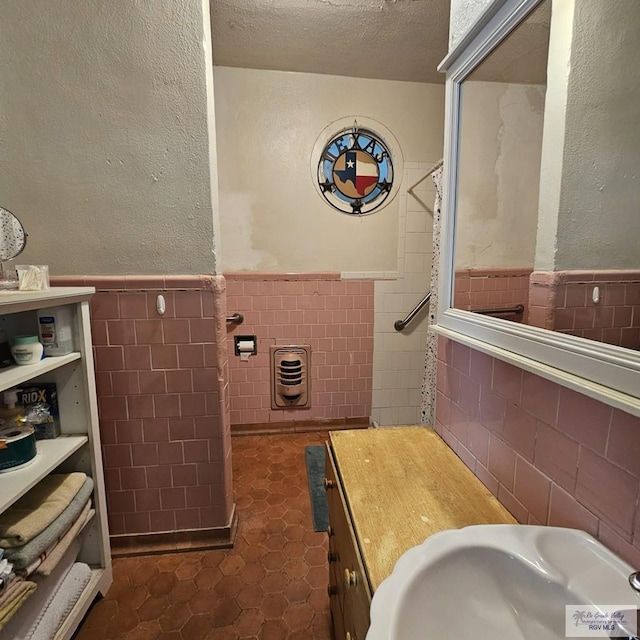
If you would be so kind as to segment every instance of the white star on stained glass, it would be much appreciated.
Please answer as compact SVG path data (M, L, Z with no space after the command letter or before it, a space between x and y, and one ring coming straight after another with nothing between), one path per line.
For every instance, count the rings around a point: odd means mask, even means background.
M353 168L355 163L351 160L350 160L346 162L348 168Z

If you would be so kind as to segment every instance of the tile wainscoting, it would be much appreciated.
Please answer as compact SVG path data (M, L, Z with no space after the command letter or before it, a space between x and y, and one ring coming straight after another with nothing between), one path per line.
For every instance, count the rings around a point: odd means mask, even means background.
M339 419L368 420L371 412L373 357L374 282L370 280L340 280L340 273L310 273L288 274L258 273L229 273L225 275L227 286L227 302L229 313L239 312L245 316L243 324L230 326L228 330L227 352L230 372L229 393L232 425L262 425L271 423L305 423ZM311 408L271 410L269 345L311 345ZM245 362L235 355L233 336L235 335L257 335L257 353Z
M102 445L107 493L110 532L113 537L114 551L134 545L138 548L190 548L230 543L234 514L232 492L230 435L227 389L221 382L227 379L225 286L223 278L210 276L143 276L109 277L52 277L52 284L62 286L94 286L97 291L91 302L92 329ZM165 297L166 311L162 316L156 311L156 299L161 294Z
M453 341L439 337L437 383L436 430L464 462L521 523L544 524L582 529L595 536L634 566L640 565L640 508L638 504L640 481L640 419Z

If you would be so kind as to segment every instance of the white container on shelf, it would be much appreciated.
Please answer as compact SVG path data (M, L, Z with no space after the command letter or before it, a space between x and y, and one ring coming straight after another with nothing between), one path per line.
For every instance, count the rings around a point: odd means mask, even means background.
M38 310L38 328L40 340L44 348L44 352L46 356L61 356L69 354L74 350L73 333L73 312L71 307L67 306L61 306Z

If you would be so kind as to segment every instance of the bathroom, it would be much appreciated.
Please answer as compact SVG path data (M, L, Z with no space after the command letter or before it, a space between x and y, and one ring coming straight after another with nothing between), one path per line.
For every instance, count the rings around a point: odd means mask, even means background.
M318 66L306 72L269 63L269 39L256 41L264 49L247 62L217 62L215 22L212 53L208 3L191 2L118 5L60 3L46 10L31 0L11 6L10 32L3 39L2 74L11 96L4 118L3 205L17 213L30 234L25 261L48 264L56 284L96 287L91 309L102 445L112 546L187 544L198 530L230 539L236 512L232 460L241 438L269 457L268 438L316 439L301 434L312 420L327 427L351 426L420 424L423 420L422 386L427 348L426 311L406 333L392 328L428 292L432 260L432 218L436 191L430 177L408 192L445 154L445 84L435 67L468 30L488 3L453 2L450 29L447 2L339 2L349 19L374 6L380 20L429 4L443 28L421 54L434 62L422 80L400 75L383 56L381 70L369 73L323 67L319 52L295 51L293 57ZM638 566L637 511L639 427L636 412L544 377L524 366L440 336L438 352L437 430L451 447L520 522L579 527L593 534L633 565ZM398 190L391 202L369 217L347 216L324 203L315 178L313 152L328 134L354 123L376 129L392 141ZM271 409L269 394L269 346L290 343L312 345L310 410ZM235 335L256 336L257 353L244 361L233 352ZM250 18L239 9L218 38L231 38ZM245 316L242 325L226 327L225 317L237 311ZM266 11L253 17L279 34ZM166 311L161 318L156 311L158 294L165 299ZM384 75L387 62L395 75Z

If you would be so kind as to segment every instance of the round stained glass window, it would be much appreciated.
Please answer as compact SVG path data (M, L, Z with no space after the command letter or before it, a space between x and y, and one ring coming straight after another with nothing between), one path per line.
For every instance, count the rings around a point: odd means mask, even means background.
M373 212L384 204L391 192L394 178L393 164L390 150L380 136L370 130L355 126L337 133L326 144L322 150L318 164L317 178L320 193L331 206L344 213L355 215L365 215Z

